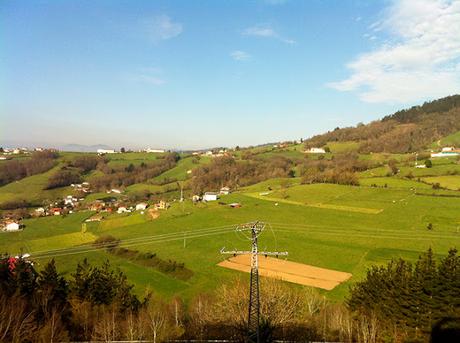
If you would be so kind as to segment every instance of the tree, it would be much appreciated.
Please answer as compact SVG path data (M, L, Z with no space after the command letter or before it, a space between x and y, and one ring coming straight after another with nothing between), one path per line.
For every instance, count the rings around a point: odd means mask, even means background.
M375 267L368 270L366 278L352 286L350 297L346 302L352 311L369 319L375 316L386 333L395 336L399 335L406 336L406 340L428 338L434 324L446 318L460 317L460 259L456 249L451 249L446 257L437 262L433 252L430 248L426 253L422 254L414 265L402 259L391 261L387 266Z
M426 168L432 168L432 161L430 159L426 159L428 160L425 160L425 164Z
M125 153L126 151L124 147L123 146L120 150L121 153Z

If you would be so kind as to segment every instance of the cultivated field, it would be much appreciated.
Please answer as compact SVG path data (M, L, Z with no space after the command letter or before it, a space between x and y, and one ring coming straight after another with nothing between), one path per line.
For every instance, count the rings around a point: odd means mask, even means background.
M331 290L341 283L351 278L352 274L348 273L332 270L289 261L285 259L280 259L269 257L260 256L258 260L259 264L259 275L298 284L327 290ZM227 259L217 264L222 267L245 272L250 272L251 268L250 255L241 255Z

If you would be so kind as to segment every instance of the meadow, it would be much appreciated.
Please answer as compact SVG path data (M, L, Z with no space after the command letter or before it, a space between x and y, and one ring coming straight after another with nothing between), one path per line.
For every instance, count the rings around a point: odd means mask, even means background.
M82 221L90 216L92 212L83 212L62 217L51 217L25 220L26 229L17 233L4 233L0 235L0 250L12 253L27 252L40 257L40 251L79 246L90 243L98 236L109 234L120 239L139 251L156 253L162 258L182 262L195 273L188 281L181 281L152 269L145 268L87 245L82 254L71 250L57 251L37 260L40 266L49 258L54 257L60 269L70 273L78 261L85 257L94 262L108 259L126 273L140 295L148 288L165 296L179 295L188 299L201 292L208 292L237 275L243 274L216 266L225 258L219 252L222 247L230 249L249 249L249 242L246 237L233 231L237 224L260 219L268 224L259 245L265 249L289 251L289 260L351 273L352 279L329 292L323 291L330 299L342 300L346 295L350 284L362 278L367 268L373 264L386 263L390 258L401 257L413 260L422 252L431 247L439 254L445 254L450 247L460 244L459 219L460 198L416 195L410 188L382 188L347 186L323 184L305 185L293 184L287 187L283 180L270 180L221 198L219 202L193 205L190 201L174 203L171 209L162 213L157 220L149 220L147 216L139 213L127 215L112 214L101 222L88 224L86 232L82 232ZM272 192L267 195L255 197L258 191L266 191L270 188ZM234 209L227 205L238 201L243 207ZM378 209L376 212L356 211L352 209ZM434 228L431 232L427 227L430 222ZM326 206L309 206L309 204L321 204Z
M370 154L359 157L380 162L393 158L398 161L399 174L389 176L390 168L386 165L358 173L360 187L330 184L301 184L301 177L271 179L239 189L215 202L193 204L188 193L185 202L173 201L170 209L161 213L159 218L152 220L148 213L105 214L103 221L81 224L95 212L83 211L63 216L23 219L24 230L16 233L0 233L0 251L11 254L30 253L39 270L50 258L55 258L59 269L69 275L83 258L88 258L90 262L101 263L106 259L126 273L137 294L142 295L149 289L166 297L182 296L186 301L201 293L207 293L238 275L247 279L246 274L216 266L226 258L219 253L221 248L245 250L250 249L247 237L234 231L237 224L258 220L266 222L266 230L260 238L260 247L269 250L288 251L290 261L351 273L353 278L330 291L320 291L329 298L340 302L346 297L351 284L362 279L370 265L387 263L392 258L402 257L413 261L431 246L439 256L446 254L449 248L458 246L460 242L460 205L459 180L460 166L455 159L433 159L433 168L416 169L407 155ZM110 235L121 240L121 246L141 251L155 253L162 259L182 263L193 272L193 277L184 281L94 247L91 242L103 235ZM146 190L161 194L172 189L177 193L177 181L183 186L191 176L188 171L211 161L210 157L183 156L176 166L153 179L127 187L119 197ZM59 165L55 169L11 183L0 188L0 201L21 197L37 200L52 199L63 196L70 190L66 187L48 191L42 190L49 176ZM290 158L319 158L302 153L300 144L283 149L260 147L255 149L258 157L284 156ZM111 163L119 165L137 164L156 160L160 154L128 153L109 156ZM346 151L356 148L356 144L338 143L329 145L333 151ZM108 196L102 192L88 195L83 204ZM94 171L86 176L88 180L96 176L99 171ZM231 208L229 203L241 203L241 208ZM447 189L432 189L435 182ZM75 156L64 153L61 161Z

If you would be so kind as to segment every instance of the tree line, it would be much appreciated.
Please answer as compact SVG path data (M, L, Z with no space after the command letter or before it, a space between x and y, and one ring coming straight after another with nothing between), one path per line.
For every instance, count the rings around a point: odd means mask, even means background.
M42 173L48 171L56 165L56 160L58 157L58 153L50 150L46 150L44 151L36 151L31 154L30 158L16 159L5 161L0 164L0 186L2 186L12 182L20 180L26 177Z
M70 161L58 171L49 177L48 182L45 189L50 189L67 186L73 183L80 183L85 175L94 170L100 171L103 175L95 177L91 179L91 188L98 191L102 191L113 188L122 187L126 187L133 184L143 182L159 175L175 166L180 157L177 153L169 153L154 162L150 163L143 162L138 166L131 164L124 167L114 167L109 165L109 160L104 157L87 155L77 157Z
M148 292L141 298L135 295L125 275L106 262L99 266L92 266L86 259L79 263L69 279L64 278L57 270L53 260L44 266L42 272L36 272L33 265L26 260L4 256L0 261L0 341L13 342L147 340L159 342L175 339L228 339L241 342L245 341L249 294L247 278L236 278L220 286L214 291L196 296L185 305L178 297L167 300ZM354 284L345 303L331 302L314 289L306 287L295 287L277 280L261 278L261 341L270 342L277 340L302 341L379 342L457 342L460 334L460 259L455 249L451 249L446 257L437 262L431 250L421 256L414 265L404 260L395 260L384 266L372 267L363 280Z
M378 121L374 121L366 125L359 123L356 127L337 128L324 134L314 136L304 142L306 148L325 146L329 142L340 142L353 141L361 143L357 151L364 153L376 152L403 153L420 151L439 139L460 130L460 95L455 95L423 104L422 106L415 106L409 109L399 111Z

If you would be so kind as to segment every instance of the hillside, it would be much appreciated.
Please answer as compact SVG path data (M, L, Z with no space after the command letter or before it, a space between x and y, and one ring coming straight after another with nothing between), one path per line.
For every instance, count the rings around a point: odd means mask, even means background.
M363 153L377 152L396 153L404 153L420 151L429 147L433 143L441 140L441 144L456 144L460 129L460 95L453 95L404 110L399 111L380 120L374 121L368 124L359 124L355 127L337 128L324 134L317 135L305 141L306 147L324 146L331 142L354 142L358 143L357 151Z

